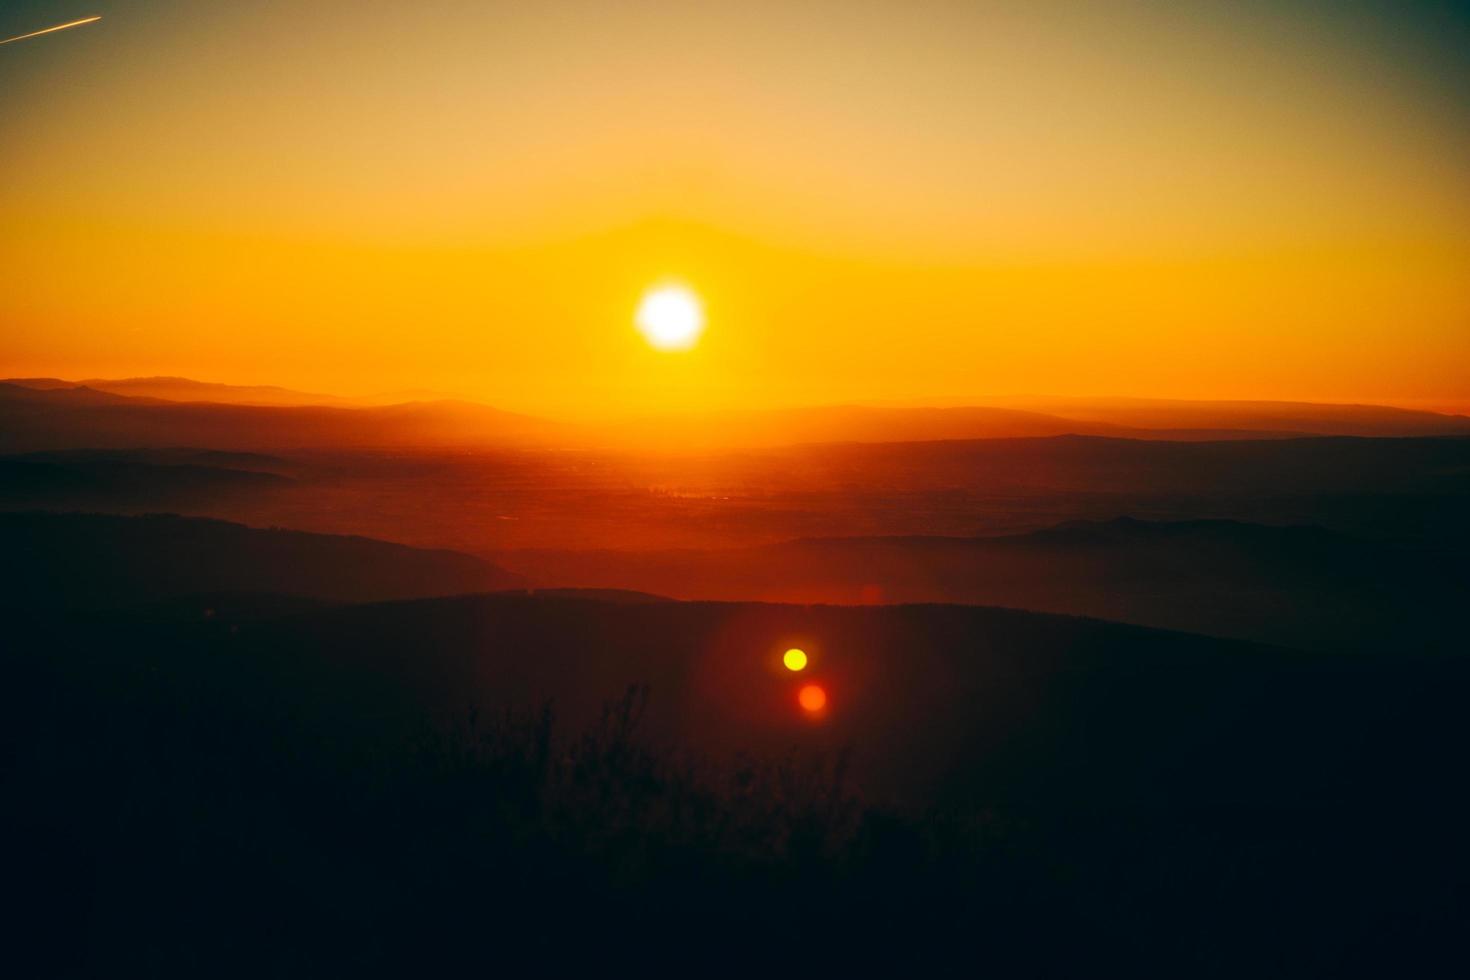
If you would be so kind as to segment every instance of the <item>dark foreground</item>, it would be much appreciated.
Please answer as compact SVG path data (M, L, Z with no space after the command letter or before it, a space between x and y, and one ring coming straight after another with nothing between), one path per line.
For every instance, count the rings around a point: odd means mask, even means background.
M696 972L890 969L1020 976L1462 976L1467 841L1465 663L1397 656L1331 657L1051 616L959 607L834 608L503 595L336 607L256 596L177 601L110 613L9 611L5 637L5 862L12 909L11 975L326 975L605 971L669 968ZM773 656L799 640L833 700L823 719L802 718Z

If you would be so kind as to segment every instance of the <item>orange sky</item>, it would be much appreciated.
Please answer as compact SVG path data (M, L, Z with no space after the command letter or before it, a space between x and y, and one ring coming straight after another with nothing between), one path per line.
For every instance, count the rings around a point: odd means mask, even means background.
M1377 21L1312 3L1175 4L987 3L397 3L23 3L0 14L5 36L100 12L101 23L0 48L7 112L0 120L0 373L74 377L164 373L355 394L408 388L452 391L511 408L568 415L1017 393L1352 399L1470 409L1470 147L1464 63L1433 5L1401 4ZM673 277L704 297L709 329L692 352L656 353L632 327L643 289Z

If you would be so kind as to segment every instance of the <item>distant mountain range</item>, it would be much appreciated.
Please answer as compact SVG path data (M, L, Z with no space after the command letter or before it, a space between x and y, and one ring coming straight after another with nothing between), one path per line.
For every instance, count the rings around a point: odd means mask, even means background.
M117 395L182 402L207 402L223 404L275 406L333 405L345 407L361 404L358 400L337 396L304 392L276 386L246 386L198 381L179 377L159 376L115 379L86 379L74 382L53 378L29 378L7 379L3 382L39 390L64 390L82 387Z
M259 450L371 447L450 447L595 448L615 450L702 452L813 443L870 443L1089 435L1152 440L1190 441L1311 435L1410 436L1470 435L1470 417L1377 406L1270 402L1199 402L1104 399L1055 399L954 407L898 407L847 405L771 410L673 414L620 423L576 424L527 416L468 401L442 400L377 404L263 386L231 386L174 378L98 379L80 383L34 377L0 382L0 451L183 446Z
M1246 431L1325 435L1380 436L1390 437L1470 434L1470 417L1370 404L1343 404L1255 400L1183 400L1173 399L1032 397L998 400L997 405L1062 416L1084 422L1097 422L1129 427L1198 430L1230 429Z
M356 408L320 405L260 405L181 401L119 395L86 387L44 389L0 382L0 451L19 452L86 448L197 447L234 451L378 447L513 446L550 446L558 444L562 427L555 423L465 402L422 402Z

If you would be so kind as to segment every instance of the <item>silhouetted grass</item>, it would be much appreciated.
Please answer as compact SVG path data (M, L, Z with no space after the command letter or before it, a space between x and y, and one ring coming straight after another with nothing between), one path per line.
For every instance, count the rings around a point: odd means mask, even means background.
M446 725L412 713L385 713L373 699L315 680L309 663L202 642L200 631L154 626L131 641L112 624L72 633L59 650L46 648L55 626L37 620L7 656L5 799L10 890L22 900L8 957L25 959L19 975L315 975L546 972L885 970L1033 975L1332 976L1442 960L1460 922L1458 870L1467 866L1455 810L1414 809L1379 785L1346 783L1343 796L1168 797L1069 791L1101 784L1035 755L1033 767L1068 786L965 805L896 807L863 797L849 786L843 752L796 750L730 757L645 739L640 722L656 693L641 685L614 697L591 725L562 724L553 705L498 712L468 710Z

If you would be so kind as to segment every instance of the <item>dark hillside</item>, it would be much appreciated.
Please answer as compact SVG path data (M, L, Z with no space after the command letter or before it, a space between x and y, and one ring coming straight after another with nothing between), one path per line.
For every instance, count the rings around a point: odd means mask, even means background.
M755 548L666 551L530 551L502 553L498 559L538 583L645 589L681 598L846 603L946 602L1004 606L1109 619L1309 649L1370 651L1390 647L1413 653L1462 651L1456 624L1470 590L1470 557L1462 552L1395 545L1306 526L1271 526L1224 520L1160 522L1121 518L1109 521L1075 521L1027 534L986 537L896 536L808 539Z
M0 549L8 559L0 579L0 602L11 607L49 606L79 608L118 606L202 593L274 593L343 601L360 601L463 593L515 587L520 579L480 559L453 552L416 549L366 538L256 529L222 521L162 515L133 517L29 512L0 514Z
M709 960L742 969L935 969L963 961L1003 976L1335 976L1397 970L1425 976L1460 953L1466 798L1458 772L1467 740L1464 663L1384 656L1346 660L1057 617L958 607L839 608L617 601L501 594L326 610L271 620L177 624L146 617L10 617L5 658L6 797L9 881L25 895L21 952L42 951L51 972L377 974L528 963L551 973L635 962L669 969ZM831 691L823 719L800 718L793 679L773 659L798 639L812 652L807 678Z

